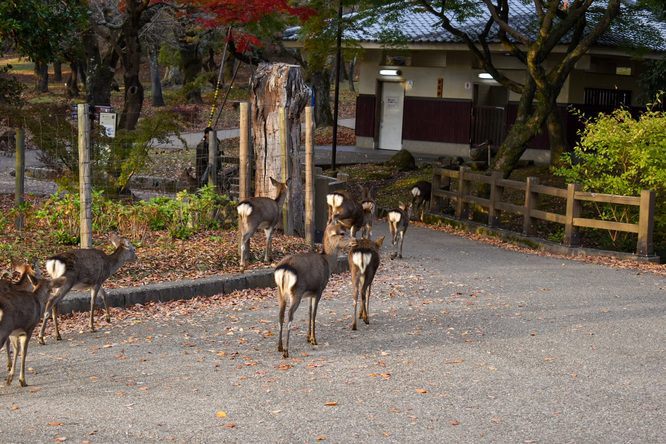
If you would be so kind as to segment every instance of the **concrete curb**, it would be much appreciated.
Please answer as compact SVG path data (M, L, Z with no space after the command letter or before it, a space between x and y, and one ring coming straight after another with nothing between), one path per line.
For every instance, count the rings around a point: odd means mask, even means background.
M267 268L247 271L243 274L238 273L212 276L199 279L189 279L145 285L138 287L129 287L106 290L109 307L127 307L137 304L145 304L149 302L163 302L175 300L191 299L195 297L208 297L219 294L227 294L238 290L275 287L273 275L274 268ZM58 313L63 314L75 312L88 312L90 308L90 292L71 291L58 305ZM348 270L347 256L339 256L335 273L341 273ZM104 307L100 296L96 301L96 308Z

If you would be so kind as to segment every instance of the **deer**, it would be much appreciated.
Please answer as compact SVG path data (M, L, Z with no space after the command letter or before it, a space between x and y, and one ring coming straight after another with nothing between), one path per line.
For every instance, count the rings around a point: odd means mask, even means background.
M6 381L6 385L10 386L16 371L16 367L19 351L21 355L21 366L19 380L21 386L26 388L25 373L25 363L29 342L34 330L41 319L44 312L46 303L50 296L52 282L46 278L42 278L40 274L28 274L27 277L33 287L33 291L21 290L14 288L0 292L0 345L10 341L14 352L13 358Z
M307 333L307 341L313 345L317 345L315 330L315 321L319 302L322 294L337 263L337 257L339 249L349 246L352 239L346 235L340 224L327 226L324 233L322 253L313 252L297 253L283 258L278 264L274 272L274 278L278 289L279 319L280 330L277 350L283 352L283 358L289 358L289 336L295 311L303 298L309 298L309 319ZM283 348L283 326L287 301L289 302L288 324Z
M29 275L36 276L37 278L41 278L41 273L37 259L34 260L32 264L12 258L10 260L12 266L13 272L6 270L1 271L2 276L0 279L0 294L15 290L22 291L32 291L34 287L33 283L29 280ZM7 369L11 370L12 365L11 352L8 339L5 343L1 343L0 348L4 345L7 352ZM19 281L15 282L10 279L13 277L14 272L18 272L20 275Z
M356 237L356 233L360 231L363 226L364 220L364 211L362 206L353 196L348 190L339 190L327 194L328 214L328 221L327 225L334 225L339 223L345 228L350 230L351 237Z
M275 199L264 197L252 197L244 200L238 205L237 210L239 217L239 235L241 272L244 274L247 257L250 252L250 239L257 229L263 229L266 236L266 246L264 262L269 262L269 257L271 257L271 246L273 231L280 220L284 203L287 198L291 181L290 179L283 183L276 180L270 176L270 181L277 189L277 195Z
M394 250L390 257L393 261L396 257L402 258L402 251L404 236L410 221L412 208L411 203L407 203L399 202L399 207L389 211L387 217L388 219L392 245Z
M432 188L432 184L427 181L419 181L412 187L411 192L413 198L411 203L413 208L418 211L419 207L421 207L421 215L420 219L423 223L425 209L426 205L430 208L430 203Z
M44 332L50 312L53 318L56 340L62 340L58 329L57 314L57 306L70 290L91 291L90 316L90 332L96 331L94 325L94 309L97 296L100 293L106 312L106 320L109 324L111 320L105 291L102 286L108 278L127 262L137 261L135 248L129 240L121 237L116 233L111 233L110 240L115 249L110 255L98 249L81 249L57 254L49 258L45 265L48 274L56 283L52 286L58 290L47 302L44 318L38 337L39 344L44 344Z
M358 298L360 292L361 298L361 305L359 313L359 319L363 319L364 323L369 325L369 304L371 285L380 263L380 256L379 251L385 238L383 235L376 242L368 239L362 239L352 242L348 257L348 261L351 274L354 297L354 302L352 330L357 330L357 320L356 315Z
M364 239L370 239L372 234L372 227L373 223L376 213L376 204L374 200L371 196L369 191L367 187L362 187L361 207L363 208L363 220L361 232L361 237Z

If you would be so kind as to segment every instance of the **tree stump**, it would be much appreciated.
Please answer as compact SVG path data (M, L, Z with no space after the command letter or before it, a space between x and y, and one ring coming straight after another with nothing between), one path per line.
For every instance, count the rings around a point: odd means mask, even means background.
M275 197L276 191L270 181L270 176L283 183L288 178L292 179L287 203L288 225L297 233L304 234L304 194L301 176L301 160L299 155L301 144L301 117L310 99L309 89L304 83L300 67L296 65L279 64L260 64L255 74L251 95L252 109L253 146L256 170L255 181L255 196ZM286 124L282 127L286 137L286 159L281 151L280 108L285 110Z

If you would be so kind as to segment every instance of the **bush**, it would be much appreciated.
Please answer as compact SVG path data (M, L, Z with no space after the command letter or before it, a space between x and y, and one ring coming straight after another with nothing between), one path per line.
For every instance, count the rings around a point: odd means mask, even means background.
M662 112L648 110L635 119L627 109L619 109L610 114L600 114L594 118L588 119L579 114L585 125L580 135L580 142L571 153L566 153L563 157L563 166L554 169L555 174L566 177L569 181L581 184L584 191L610 194L639 196L642 190L654 190L657 197L655 215L655 247L659 244L666 245L666 238L663 234L666 227L666 115ZM630 223L638 223L638 208L620 205L595 204L594 209L602 219ZM617 232L609 232L611 246L617 248L627 248L629 233Z

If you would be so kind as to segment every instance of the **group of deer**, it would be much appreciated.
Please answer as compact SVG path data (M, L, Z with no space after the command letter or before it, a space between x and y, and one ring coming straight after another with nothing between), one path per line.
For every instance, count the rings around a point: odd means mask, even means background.
M5 384L10 385L15 374L18 354L21 353L20 385L25 387L25 363L29 342L35 328L43 318L42 324L38 337L39 343L44 344L44 331L49 316L53 317L56 339L61 340L57 319L57 305L70 290L91 290L90 330L94 332L94 308L97 295L101 295L106 311L106 320L110 323L110 315L105 292L102 285L110 275L117 271L125 262L137 260L135 250L130 241L112 232L110 239L116 250L110 256L97 249L80 249L54 255L47 260L45 265L48 277L43 276L37 259L30 264L12 260L12 272L5 271L0 281L0 347L5 346L7 350L9 374ZM10 279L16 271L21 277L16 281ZM13 359L11 358L10 345L13 350Z
M310 252L293 254L282 259L275 268L274 276L278 291L279 312L278 316L280 328L277 351L283 351L283 358L288 358L289 336L294 315L303 298L309 299L309 318L306 338L309 343L316 346L315 322L319 301L332 273L337 265L338 252L343 248L349 247L348 261L354 290L353 331L357 328L356 315L359 293L361 298L359 318L369 324L369 301L371 285L380 263L379 250L383 243L384 236L375 241L370 240L373 221L376 213L376 206L367 189L363 187L361 201L357 201L351 193L345 190L332 192L327 195L328 221L324 232L322 253ZM268 262L271 255L271 240L273 231L279 220L283 205L287 197L289 182L282 183L270 178L277 191L277 198L253 197L242 202L238 205L239 223L239 240L241 247L241 269L244 270L249 250L249 239L258 228L265 229L266 247L264 261ZM402 246L411 215L412 204L401 202L398 208L390 211L387 216L394 251L390 258L402 257ZM412 191L414 204L422 205L429 200L430 189L422 183L417 183ZM284 320L288 300L289 304L287 328L283 343ZM360 231L361 239L355 238Z

